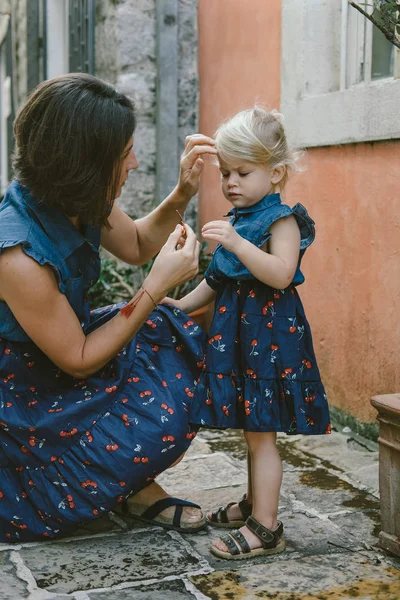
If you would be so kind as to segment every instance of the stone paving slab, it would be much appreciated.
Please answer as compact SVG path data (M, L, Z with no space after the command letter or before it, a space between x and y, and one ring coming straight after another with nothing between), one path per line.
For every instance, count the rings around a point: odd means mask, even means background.
M171 581L165 581L145 586L132 587L128 587L124 589L116 589L108 590L103 592L89 593L88 599L93 600L124 600L194 600L193 595L187 590L182 580L173 580Z
M370 548L374 548L380 551L377 545L380 528L380 514L378 510L374 511L370 510L371 511L358 511L340 515L330 516L329 519L331 521L343 531L350 541L352 540L360 545L360 547Z
M221 529L211 528L197 534L181 534L143 525L138 521L114 513L79 530L70 538L50 542L0 546L0 600L124 600L128 599L141 600L257 600L261 598L284 600L400 600L400 559L385 555L377 546L379 523L378 498L374 495L378 472L377 448L369 443L334 432L331 436L302 437L279 436L278 443L284 466L283 487L279 513L285 527L286 552L271 558L260 557L244 561L224 561L212 556L209 551L210 542L221 533ZM198 502L206 511L240 498L246 489L246 447L240 432L201 431L194 441L186 458L176 467L158 478L170 493Z
M323 556L315 556L277 561L273 559L267 559L256 567L244 563L240 567L232 561L225 569L205 575L195 576L190 578L197 588L208 598L215 600L229 599L254 600L264 598L279 600L347 600L355 598L359 600L400 600L400 574L382 559L378 559L367 553L363 555L346 554Z
M360 539L349 536L334 523L329 520L323 521L317 518L310 518L302 514L293 514L289 512L282 511L280 517L284 523L284 536L286 543L286 552L272 557L274 562L285 562L290 555L300 556L317 555L331 555L350 551L366 550L361 544ZM238 565L251 564L256 568L265 562L265 557L255 557L240 563L236 561L227 561L216 557L210 553L209 549L212 541L230 530L209 527L205 532L184 536L201 556L205 556L212 568L218 571Z
M244 466L234 460L223 452L204 455L199 457L195 456L189 457L185 460L181 461L176 467L161 474L157 481L170 493L177 496L197 490L216 489L216 488L240 485L247 482L247 474Z
M367 487L374 495L379 496L378 462L379 460L378 449L378 445L368 440L364 440L355 434L344 434L333 431L329 438L329 443L326 443L325 436L308 436L299 437L295 441L296 450L308 454L323 461L326 467L342 471L357 484Z
M282 492L283 496L306 505L310 505L310 494L312 494L313 502L310 509L316 513L323 514L327 514L360 510L379 510L379 502L376 497L363 490L357 488L343 478L329 472L325 469L321 468L299 472L285 472L283 477Z
M12 553L5 551L0 553L0 583L1 581L0 596L0 600L10 600L23 599L28 597L28 592L24 583L15 576L15 564L10 560Z
M32 574L38 587L52 592L63 593L70 593L80 590L90 590L108 588L122 583L143 581L156 579L160 580L168 576L195 572L207 568L207 563L193 551L176 532L168 532L160 528L136 530L132 532L87 538L75 538L70 541L63 541L21 548L20 553L21 559Z

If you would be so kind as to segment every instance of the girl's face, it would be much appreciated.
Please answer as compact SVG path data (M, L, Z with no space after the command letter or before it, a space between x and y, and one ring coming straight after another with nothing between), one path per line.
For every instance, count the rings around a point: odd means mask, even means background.
M131 170L137 169L139 165L133 148L133 144L134 140L133 135L124 149L123 153L121 157L121 167L119 187L116 197L117 198L121 195L123 187L128 177L130 169Z
M223 193L226 199L230 201L236 209L251 206L259 202L265 196L271 193L273 186L276 182L276 177L268 166L253 163L243 160L238 160L234 162L226 162L219 158L219 169L221 173L221 184Z

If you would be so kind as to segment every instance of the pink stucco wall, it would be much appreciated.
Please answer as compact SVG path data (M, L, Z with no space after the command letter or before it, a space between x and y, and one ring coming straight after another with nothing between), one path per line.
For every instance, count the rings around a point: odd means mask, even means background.
M300 291L313 332L315 349L331 405L340 408L365 422L373 421L376 414L369 401L372 395L400 391L400 197L398 181L400 170L400 141L369 144L357 144L310 149L305 156L305 172L295 177L289 185L285 199L291 205L299 201L305 205L316 222L317 239L304 258L305 284ZM211 135L221 120L258 101L272 108L279 108L281 1L251 0L251 11L247 0L199 0L200 131ZM199 212L201 223L221 216L230 206L220 193L218 169L207 164L202 183Z

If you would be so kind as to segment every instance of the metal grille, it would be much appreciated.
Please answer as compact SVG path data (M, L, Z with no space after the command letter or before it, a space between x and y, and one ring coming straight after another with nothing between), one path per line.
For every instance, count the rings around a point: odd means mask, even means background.
M69 68L70 72L79 72L94 73L94 37L95 15L95 0L69 0Z

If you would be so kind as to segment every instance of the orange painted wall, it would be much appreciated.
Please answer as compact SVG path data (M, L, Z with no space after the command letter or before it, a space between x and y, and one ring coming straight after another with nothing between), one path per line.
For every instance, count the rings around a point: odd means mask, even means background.
M400 197L399 188L400 158L400 142L393 141L373 144L357 144L308 150L306 161L307 171L293 179L289 188L287 200L290 205L300 202L305 205L316 222L316 239L303 260L306 282L300 291L313 332L314 344L325 386L331 404L357 417L360 421L369 422L375 420L376 412L369 403L371 395L398 392L400 389L399 351L400 347Z
M212 135L221 121L237 112L258 102L265 104L270 108L278 108L280 96L280 49L281 21L280 0L198 0L199 55L199 69L200 91L199 111L200 115L199 129L203 134ZM202 180L199 207L199 221L204 223L226 212L230 206L220 191L218 169L207 165Z
M400 197L398 182L400 170L400 141L369 144L357 144L311 149L306 154L306 172L295 177L288 187L286 201L291 205L300 202L305 205L316 222L317 239L306 253L303 264L307 281L300 291L313 332L314 344L330 403L365 422L374 421L376 413L368 401L372 395L400 391L399 353L400 349ZM251 0L199 0L200 131L211 135L222 119L258 101L279 109L281 1ZM220 191L218 170L207 165L201 186L199 210L201 224L219 216L230 207Z

